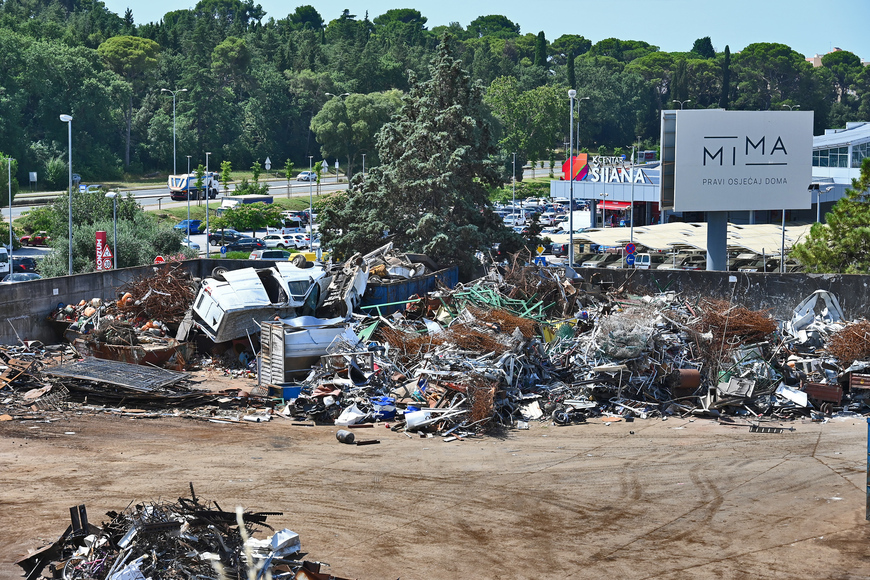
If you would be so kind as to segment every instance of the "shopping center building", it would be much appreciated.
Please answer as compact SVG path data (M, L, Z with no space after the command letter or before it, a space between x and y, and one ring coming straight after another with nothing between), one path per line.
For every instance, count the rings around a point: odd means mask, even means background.
M636 226L673 221L706 222L704 212L659 212L661 174L659 161L633 164L622 157L595 157L582 153L565 162L561 179L551 181L550 197L571 199L573 186L573 200L595 208L599 227L603 218L606 225L617 224L628 219L628 209L634 200ZM851 186L852 179L859 177L861 164L864 158L870 156L870 122L851 122L843 129L829 129L822 135L813 137L812 156L812 181L801 189L797 188L794 195L805 199L807 187L811 189L813 206L809 209L785 208L787 222L815 222L818 215L824 222L824 216ZM782 215L780 210L729 211L728 222L736 224L765 223L781 223ZM574 178L573 184L569 177L573 170Z

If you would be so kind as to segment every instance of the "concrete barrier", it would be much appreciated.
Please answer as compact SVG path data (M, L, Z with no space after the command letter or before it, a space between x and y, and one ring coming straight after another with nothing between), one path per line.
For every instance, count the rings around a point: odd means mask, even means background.
M870 275L827 274L823 275L710 272L704 271L579 269L578 273L588 281L609 282L617 286L627 285L635 293L677 292L691 299L698 297L711 297L734 301L753 309L767 309L777 319L789 318L794 307L804 298L815 290L828 290L837 296L848 319L866 317L870 308ZM46 317L61 303L68 304L97 297L107 301L117 299L119 289L127 282L149 275L156 266L139 267L39 280L0 286L0 344L15 344L20 340L40 340L47 343L56 342L60 339ZM265 267L273 265L272 261L196 259L183 262L183 267L195 277L208 277L216 265L232 268Z

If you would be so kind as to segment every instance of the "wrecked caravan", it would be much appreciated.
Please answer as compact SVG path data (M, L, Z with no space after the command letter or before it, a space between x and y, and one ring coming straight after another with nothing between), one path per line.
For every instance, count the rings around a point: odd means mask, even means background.
M213 277L204 279L193 306L193 321L212 341L219 342L240 338L259 331L259 323L277 316L282 318L303 315L311 315L324 300L332 278L322 266L316 265L300 268L288 262L278 262L274 267L260 269L248 268L218 273Z

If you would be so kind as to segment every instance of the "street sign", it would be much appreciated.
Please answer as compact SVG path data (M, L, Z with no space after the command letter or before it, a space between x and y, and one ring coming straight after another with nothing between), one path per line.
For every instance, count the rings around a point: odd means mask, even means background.
M220 252L222 255L226 255L228 251L227 248L227 246L221 246Z
M630 243L625 246L625 252L628 254L634 254L636 250L636 247L634 243Z
M539 255L544 253L545 248L541 245L539 245L536 249L536 250Z
M635 255L632 253L627 255L625 259L627 267L628 266L634 266L635 262Z
M534 263L537 265L547 266L547 261L545 256L539 256L534 258Z
M271 170L272 165L271 162L270 157L269 159L268 155L265 161L265 168L267 171Z
M165 258L162 256L159 255L155 257L154 263L157 264L165 263Z

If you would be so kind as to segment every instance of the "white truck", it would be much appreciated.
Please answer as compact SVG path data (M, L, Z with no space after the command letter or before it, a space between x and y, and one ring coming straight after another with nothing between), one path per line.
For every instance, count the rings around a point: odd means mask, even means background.
M205 172L202 178L202 189L197 188L197 177L196 173L183 174L179 175L170 175L168 178L168 183L171 199L175 201L185 201L189 199L205 199L206 191L210 199L215 199L219 190L220 185L218 172Z
M11 269L11 265L8 251L5 245L0 247L0 278L10 273Z

